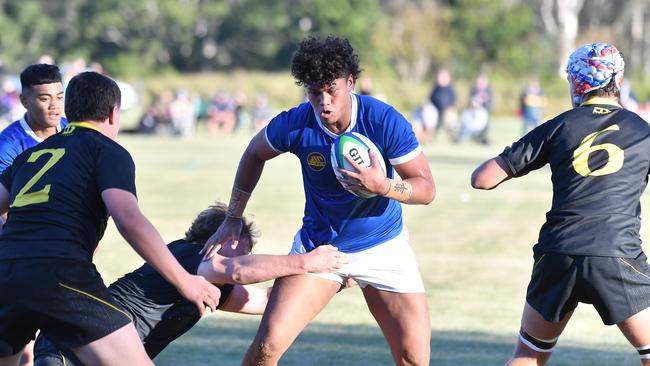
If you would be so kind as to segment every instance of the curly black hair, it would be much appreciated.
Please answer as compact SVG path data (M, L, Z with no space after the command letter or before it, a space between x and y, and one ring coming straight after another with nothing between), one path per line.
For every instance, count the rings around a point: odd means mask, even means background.
M347 39L334 36L331 35L324 39L317 35L313 35L304 39L299 45L299 47L293 57L291 65L291 73L296 80L296 84L302 86L309 86L322 87L330 84L336 79L352 75L354 81L357 80L361 72L359 65L359 59L352 47Z

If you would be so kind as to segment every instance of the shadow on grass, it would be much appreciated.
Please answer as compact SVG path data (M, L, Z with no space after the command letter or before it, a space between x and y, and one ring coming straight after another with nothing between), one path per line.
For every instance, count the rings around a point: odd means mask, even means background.
M390 351L378 327L365 325L338 325L319 323L312 323L300 336L280 361L280 365L351 365L358 366L393 365ZM159 365L238 365L255 334L259 320L239 319L209 319L201 322L191 331L168 347L155 361ZM431 344L432 350L431 365L451 366L470 365L502 365L508 360L513 348L514 336L509 336L478 332L446 331L433 331ZM632 348L624 349L617 345L605 347L597 344L562 345L562 341L548 365L638 365L638 357Z

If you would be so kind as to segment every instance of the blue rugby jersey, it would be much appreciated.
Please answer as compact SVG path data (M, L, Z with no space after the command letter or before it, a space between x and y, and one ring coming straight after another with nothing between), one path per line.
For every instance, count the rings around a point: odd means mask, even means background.
M43 141L43 140L36 135L27 123L25 114L21 119L14 122L7 126L0 134L0 174L10 165L16 157L25 150L38 144ZM57 129L59 132L69 123L63 116Z
M336 179L330 159L330 148L337 135L325 128L309 103L306 102L294 108L279 114L266 127L265 134L268 144L279 153L290 152L300 160L306 201L300 237L307 251L325 243L331 243L344 252L358 252L372 247L396 237L402 230L402 216L401 205L397 201L378 196L367 199L360 198L345 190ZM369 138L376 145L384 160L389 178L394 178L393 166L407 162L419 155L421 148L408 121L390 105L368 96L351 94L352 102L351 124L346 131L357 132Z

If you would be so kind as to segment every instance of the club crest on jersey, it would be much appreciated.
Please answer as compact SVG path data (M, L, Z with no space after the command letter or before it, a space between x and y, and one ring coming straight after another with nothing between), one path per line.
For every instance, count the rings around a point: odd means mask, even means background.
M596 107L593 108L592 113L592 114L599 115L603 115L611 113L611 110L606 108L596 106Z
M326 165L326 161L324 155L318 152L311 152L307 157L307 163L310 168L315 171L321 171Z

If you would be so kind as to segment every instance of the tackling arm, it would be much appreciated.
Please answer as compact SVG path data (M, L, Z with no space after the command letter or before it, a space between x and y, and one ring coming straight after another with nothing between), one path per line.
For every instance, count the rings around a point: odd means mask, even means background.
M501 183L511 178L512 176L512 172L503 158L499 156L497 157L487 160L475 169L471 177L471 184L474 189L490 190L496 187Z
M308 253L297 255L244 255L233 257L225 257L217 254L209 261L201 261L197 273L213 283L218 284L228 283L233 284L248 284L262 282L281 277L312 272L334 272L348 262L347 255L338 251L336 247L329 245L322 245Z
M190 275L178 262L169 250L158 232L149 221L141 212L137 204L136 197L130 192L110 187L102 192L102 198L120 233L141 257L154 267L167 281L174 285L185 298L196 304L201 315L205 312L205 304L215 311L220 295L219 290L214 286L201 277Z

